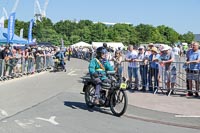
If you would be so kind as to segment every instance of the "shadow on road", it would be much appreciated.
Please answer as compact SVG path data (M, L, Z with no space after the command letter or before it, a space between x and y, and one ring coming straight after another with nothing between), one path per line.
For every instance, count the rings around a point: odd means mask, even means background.
M95 107L91 108L87 107L88 106L84 103L78 102L64 101L64 105L73 109L78 109L85 110L90 112L94 112L94 111L106 114L110 115L114 115L110 112L110 110L106 108Z

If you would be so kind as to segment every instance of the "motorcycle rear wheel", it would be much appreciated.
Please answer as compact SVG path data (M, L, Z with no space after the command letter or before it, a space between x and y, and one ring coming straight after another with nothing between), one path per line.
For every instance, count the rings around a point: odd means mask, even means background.
M89 108L93 108L94 107L93 100L93 99L95 95L95 87L93 85L89 85L89 87L88 85L85 91L85 100L86 104Z

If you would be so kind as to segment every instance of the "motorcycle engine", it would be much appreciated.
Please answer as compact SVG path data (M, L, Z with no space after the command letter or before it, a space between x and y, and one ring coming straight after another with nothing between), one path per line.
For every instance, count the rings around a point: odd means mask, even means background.
M100 92L100 100L101 104L104 104L106 100L106 90L103 90L103 88Z

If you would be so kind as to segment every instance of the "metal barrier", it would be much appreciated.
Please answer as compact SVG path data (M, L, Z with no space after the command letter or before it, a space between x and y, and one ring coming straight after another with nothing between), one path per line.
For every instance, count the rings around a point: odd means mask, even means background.
M4 80L3 79L4 73L4 60L2 59L0 59L0 81Z
M41 56L36 56L36 72L41 72L42 71L44 66L43 57Z
M200 88L200 70L187 71L183 68L184 64L184 62L172 62L168 69L166 66L162 65L158 65L157 69L150 67L150 63L146 65L135 65L138 67L132 68L128 68L128 62L123 61L121 64L122 66L122 76L128 79L129 79L130 73L132 74L133 79L131 83L129 81L127 82L130 88L135 88L136 90L141 87L143 89L148 89L156 94L160 89L164 94L163 90L164 91L168 91L168 95L169 95L173 92L199 92ZM189 89L188 81L187 76L188 78L188 74L190 74L189 76L194 77L189 81L192 82Z
M47 70L47 68L51 69L52 68L54 64L52 55L47 55L49 56L36 56L36 60L34 57L35 56L29 56L28 58L22 57L24 56L14 57L10 57L5 60L1 59L0 60L0 81L9 80L9 79L18 78L24 75L27 75L32 74L36 72L39 72Z

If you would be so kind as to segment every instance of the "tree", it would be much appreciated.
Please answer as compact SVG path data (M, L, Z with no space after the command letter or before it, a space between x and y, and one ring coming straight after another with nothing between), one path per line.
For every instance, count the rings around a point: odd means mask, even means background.
M108 33L108 31L106 25L101 23L97 23L97 24L92 25L91 36L91 40L94 41L99 42L103 42L107 39Z
M141 25L136 26L136 30L138 34L138 39L140 43L147 43L154 42L154 43L162 41L162 38L159 36L161 36L159 32L159 30L158 30L154 27L151 25L145 24L147 25L143 24L139 24Z
M191 41L193 41L195 37L193 33L189 31L189 33L188 31L185 35L184 33L183 36L184 41L188 43L188 44L191 43L193 42Z
M42 36L37 37L38 42L49 42L55 45L61 45L61 38L63 38L63 36L56 33L56 31L52 29L43 29L41 30L40 31L40 35Z
M161 35L161 41L162 39L163 43L168 43L166 44L171 43L172 44L178 41L180 36L179 35L174 29L163 25L159 26L157 28L159 32Z
M80 36L74 35L73 34L70 38L71 45L72 44L74 44L80 41L81 41L81 40Z
M101 42L123 42L125 45L130 44L150 43L151 42L156 43L160 43L171 44L180 41L190 43L194 40L194 36L192 32L188 32L182 35L178 33L172 28L162 25L155 27L151 25L145 24L140 24L134 27L133 25L127 24L116 24L112 26L109 26L102 23L98 23L94 24L91 20L82 20L78 22L67 20L63 20L58 22L54 24L52 22L49 18L43 18L41 22L37 21L33 28L33 38L36 38L38 42L43 41L47 41L51 42L56 45L60 45L61 38L63 38L65 44L68 45L75 43L79 41L83 41L89 43L96 41ZM28 39L28 34L29 22L27 22L16 20L15 25L15 34L19 35L21 27L24 29L24 37ZM7 27L8 19L5 22L5 27Z
M167 40L172 44L178 41L179 34L173 29L168 27L166 30L167 36Z

